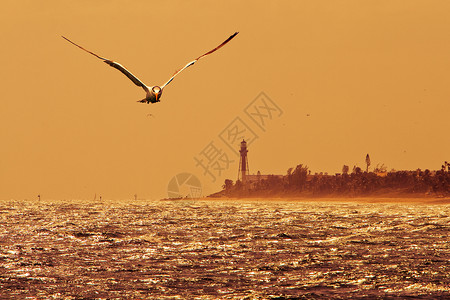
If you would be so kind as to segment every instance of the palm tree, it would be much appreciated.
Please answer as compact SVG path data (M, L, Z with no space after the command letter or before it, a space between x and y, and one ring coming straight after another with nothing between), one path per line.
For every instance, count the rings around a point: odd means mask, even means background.
M371 163L369 154L367 154L366 157L366 163L367 165L366 172L368 172L369 167Z

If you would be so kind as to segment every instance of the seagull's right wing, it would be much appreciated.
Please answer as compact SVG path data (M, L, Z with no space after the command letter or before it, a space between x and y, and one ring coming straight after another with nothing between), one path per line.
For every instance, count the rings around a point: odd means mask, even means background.
M118 70L128 77L132 82L138 86L142 87L146 92L150 92L147 86L134 75L130 72L124 67L120 64L111 60L102 57L88 50L73 42L67 38L63 36L61 37L81 49L91 54L100 59L112 67Z
M237 32L236 32L229 37L222 43L218 46L204 54L198 57L194 60L188 63L182 68L174 73L174 75L160 88L163 89L167 85L180 73L187 68L192 65L196 62L201 58L205 56L214 52L223 46L236 36L239 33Z

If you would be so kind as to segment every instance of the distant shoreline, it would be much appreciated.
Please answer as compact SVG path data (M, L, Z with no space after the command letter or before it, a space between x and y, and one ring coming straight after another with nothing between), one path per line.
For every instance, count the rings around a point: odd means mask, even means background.
M141 199L137 200L131 199L103 199L102 201L89 199L45 199L41 200L33 199L0 199L0 204L4 205L13 202L19 202L39 204L58 203L70 204L79 203L88 203L107 204L113 203L123 205L127 205L131 204L138 205L145 205L149 202L162 201L172 202L181 201L201 201L220 202L224 203L236 201L259 202L288 202L293 203L297 202L312 203L318 203L322 202L333 203L348 203L375 204L379 203L402 204L414 204L437 205L450 205L450 197L406 195L400 196L390 195L392 196L357 196L353 197L347 196L295 196L269 196L263 197L259 196L243 196L239 197L231 196L212 197L210 195L199 198L172 198L150 199Z
M416 204L450 204L450 197L423 195L423 196L415 194L414 195L408 194L410 195L401 194L403 195L380 195L358 196L283 196L268 196L264 197L258 196L244 196L240 197L228 196L224 195L218 197L213 194L200 199L210 200L227 201L239 201L243 200L248 201L279 201L281 202L285 201L290 202L326 202L345 203L349 202L354 203L388 203L409 204L407 203Z

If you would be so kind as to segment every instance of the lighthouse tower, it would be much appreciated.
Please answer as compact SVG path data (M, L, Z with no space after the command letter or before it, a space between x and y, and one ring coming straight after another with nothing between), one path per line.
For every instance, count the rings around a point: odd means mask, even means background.
M243 184L246 182L246 176L249 175L249 171L247 155L248 151L247 148L247 144L245 140L242 140L241 144L240 153L240 159L238 175L238 180L240 179Z

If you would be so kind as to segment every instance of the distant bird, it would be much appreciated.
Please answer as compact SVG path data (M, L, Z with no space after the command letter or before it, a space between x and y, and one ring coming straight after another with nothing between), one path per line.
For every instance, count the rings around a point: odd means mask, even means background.
M74 45L87 52L102 60L106 63L112 67L117 69L129 78L132 82L138 86L142 87L146 93L146 97L138 102L150 104L149 103L154 103L159 102L164 88L180 73L185 69L192 65L196 62L201 58L205 56L214 52L223 46L236 36L239 32L236 32L215 48L198 57L192 61L188 63L182 68L175 72L173 76L164 84L160 87L161 86L154 86L150 87L146 85L134 75L130 72L124 67L120 64L111 60L102 57L82 47L63 36L61 37Z

